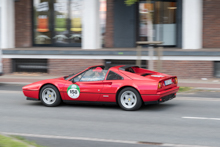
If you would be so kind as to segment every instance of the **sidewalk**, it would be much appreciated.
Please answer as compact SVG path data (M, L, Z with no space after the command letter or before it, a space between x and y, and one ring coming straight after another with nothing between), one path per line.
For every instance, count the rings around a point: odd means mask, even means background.
M9 84L20 84L24 85L39 81L41 80L50 79L61 77L63 76L50 76L46 75L32 74L27 74L23 75L19 74L9 74L11 75L6 75L0 76L0 83Z
M9 74L11 75L6 75L0 76L0 83L11 84L20 84L24 85L28 84L42 80L49 79L57 78L58 77L63 77L61 76L52 76L36 74ZM178 85L182 87L190 87L205 88L216 89L220 90L220 79L179 79L179 83Z
M204 79L206 80L202 79L179 79L179 83L178 85L182 87L194 87L204 89L213 89L220 90L220 79Z

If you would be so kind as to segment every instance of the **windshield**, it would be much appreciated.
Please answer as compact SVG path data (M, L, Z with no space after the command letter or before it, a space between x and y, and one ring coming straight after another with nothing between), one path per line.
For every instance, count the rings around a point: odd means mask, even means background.
M76 75L74 73L67 76L64 76L64 79L67 80L73 76L74 75Z

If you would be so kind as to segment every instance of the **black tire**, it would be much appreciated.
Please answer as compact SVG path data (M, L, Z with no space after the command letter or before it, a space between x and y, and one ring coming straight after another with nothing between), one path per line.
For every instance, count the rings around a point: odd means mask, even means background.
M134 111L139 109L142 105L142 101L141 97L139 93L136 89L129 87L122 89L119 94L117 98L118 103L120 107L124 110L129 111ZM131 107L127 104L122 102L125 101L126 98L123 96L127 93L132 95L129 96L131 96L134 98L136 97L136 102L132 103L133 102L130 102L130 98L129 97L129 102L131 103L134 105ZM135 96L134 97L133 96L134 93ZM127 107L125 106L128 105Z
M40 91L40 99L43 105L44 104L46 106L50 107L54 107L60 105L61 101L61 97L59 92L57 88L55 86L51 85L45 85L45 87L44 85ZM43 97L43 92L47 91L45 90L51 90L53 96L55 99L54 101L54 98L52 103L49 103L49 99L47 98L43 98L44 96ZM55 94L53 94L54 93L55 91ZM50 96L51 98L51 93Z

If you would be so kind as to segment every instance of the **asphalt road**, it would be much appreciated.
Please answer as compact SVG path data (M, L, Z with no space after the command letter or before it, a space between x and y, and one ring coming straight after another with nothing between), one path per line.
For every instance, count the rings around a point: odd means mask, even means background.
M186 147L201 146L211 146L220 147L220 99L217 97L220 93L211 94L213 97L206 96L197 97L190 95L179 94L176 99L157 105L153 105L143 106L139 111L129 112L121 110L118 106L110 105L111 106L91 105L73 105L63 104L58 107L51 108L43 106L40 102L28 101L27 102L21 91L21 85L4 85L0 84L0 133L4 133L10 135L18 135L23 136L29 140L33 140L42 145L50 147L61 147L59 146L71 147L75 146L77 147L86 146L92 147L103 146L134 147L132 146L149 147L170 146L176 147L180 145L189 145Z

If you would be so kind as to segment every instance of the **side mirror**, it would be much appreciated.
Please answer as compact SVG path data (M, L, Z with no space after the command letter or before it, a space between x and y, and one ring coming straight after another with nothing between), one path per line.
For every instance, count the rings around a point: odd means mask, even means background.
M75 82L74 77L71 81L73 82L71 83L75 83L76 81Z

